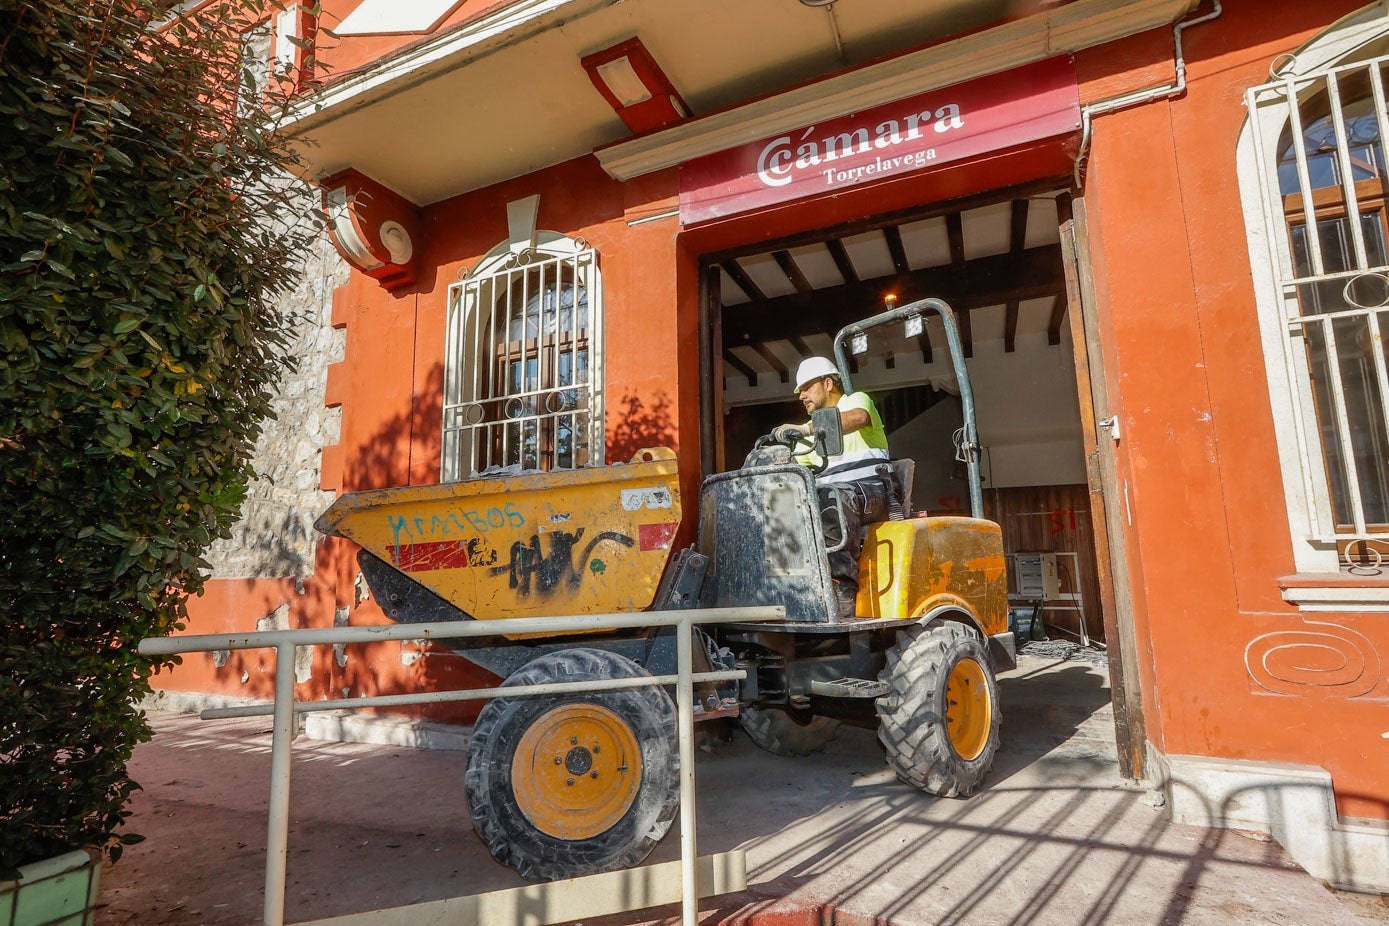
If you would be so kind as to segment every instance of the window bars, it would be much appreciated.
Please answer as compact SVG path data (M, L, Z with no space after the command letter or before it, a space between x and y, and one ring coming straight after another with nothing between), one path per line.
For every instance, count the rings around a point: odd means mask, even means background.
M581 241L561 240L483 260L473 272L451 288L447 327L443 420L442 481L492 473L574 469L603 463L602 366L602 295L596 253Z
M1282 314L1285 357L1298 408L1295 419L1307 493L1312 502L1311 539L1337 544L1348 564L1357 557L1380 556L1373 548L1389 539L1389 382L1384 332L1389 323L1389 221L1385 218L1389 189L1383 137L1386 123L1386 56L1298 75L1288 66L1268 83L1248 90L1247 105L1254 122L1255 152Z

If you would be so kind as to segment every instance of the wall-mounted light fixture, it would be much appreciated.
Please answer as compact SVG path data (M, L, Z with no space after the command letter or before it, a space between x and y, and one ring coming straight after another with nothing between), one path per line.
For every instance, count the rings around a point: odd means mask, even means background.
M638 134L666 127L689 116L688 107L639 38L634 37L608 48L583 57L580 62L598 91L630 129Z
M321 185L330 236L338 250L353 267L373 278L390 291L412 284L415 280L422 237L419 210L413 203L369 177L353 169L346 169L322 180Z

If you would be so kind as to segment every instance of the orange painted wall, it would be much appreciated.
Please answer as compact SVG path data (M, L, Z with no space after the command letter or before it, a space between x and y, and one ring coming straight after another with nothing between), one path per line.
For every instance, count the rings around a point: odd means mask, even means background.
M345 78L365 66L394 55L410 47L430 40L505 5L507 0L460 0L458 6L446 15L438 25L428 33L356 35L336 35L320 34L315 46L315 55L320 66L318 76L321 82L328 83ZM324 0L319 20L320 25L331 32L355 9L361 5L362 0Z
M672 213L678 204L678 170L666 170L622 184L608 178L593 157L584 157L425 208L418 282L390 293L358 271L333 295L333 325L345 329L345 357L328 369L325 404L341 408L340 442L323 451L322 487L341 492L439 481L442 402L448 288L507 235L506 203L539 193L538 227L585 239L599 252L604 291L607 461L622 463L647 446L669 446L680 454L682 491L687 517L673 548L693 542L700 477L700 396L712 386L699 380L700 256L715 249L734 247L1067 172L1074 138L1034 145L777 209L753 213L683 232ZM288 602L289 627L326 627L344 619L353 626L387 623L377 604L357 591L356 547L341 540L321 543L314 572L301 595L292 579L227 579L210 582L208 594L190 603L189 633L246 632ZM327 647L316 651L312 677L298 686L298 698L316 699L487 684L491 676L447 651L407 643L351 648L344 666ZM219 668L210 656L197 655L155 682L166 689L264 699L273 693L273 660L267 652L233 653ZM435 706L427 716L469 721L476 708Z
M341 440L323 452L323 488L344 491L437 482L440 474L442 398L448 287L507 236L506 203L533 194L541 195L538 227L585 239L599 251L605 298L607 462L626 462L641 448L667 445L682 455L682 492L695 499L699 481L698 346L697 264L676 254L677 221L671 216L629 226L628 222L669 211L677 195L673 170L626 185L609 180L592 158L583 158L441 203L425 210L420 282L391 294L360 272L334 294L333 323L347 332L344 359L329 368L325 403L341 407ZM335 540L321 543L314 573L300 594L293 579L223 579L210 582L207 595L190 603L189 633L246 632L287 603L289 627L324 627L344 618L353 626L387 623L372 599L359 599L354 545ZM352 648L341 665L329 647L316 650L312 678L298 686L298 698L311 699L487 684L491 676L446 650L395 643ZM273 693L273 658L265 651L233 652L220 667L211 656L195 655L156 682L165 689L267 699ZM476 708L434 706L425 715L436 719L470 720ZM677 547L692 540L694 518L689 517Z
M1128 529L1119 542L1129 565L1147 733L1164 753L1307 763L1330 770L1343 814L1389 819L1389 741L1381 737L1389 677L1368 694L1350 701L1311 686L1299 696L1274 694L1259 685L1246 662L1246 647L1263 633L1301 628L1307 619L1281 599L1277 579L1294 570L1234 160L1246 88L1266 80L1269 63L1359 4L1345 0L1309 5L1289 0L1227 0L1222 17L1185 34L1190 83L1186 96L1096 117L1084 190L1110 401L1121 422L1118 505ZM344 490L438 480L443 341L448 285L506 235L505 204L539 192L540 227L586 238L601 254L607 325L607 430L610 462L649 444L666 444L680 451L687 511L693 512L699 464L698 379L699 255L1070 171L1067 146L1046 145L680 232L673 217L629 225L674 207L675 170L619 185L586 157L426 208L420 283L391 295L359 273L336 296L334 317L347 331L346 357L329 375L329 402L342 406L342 443L324 451L324 486ZM303 594L286 581L219 581L194 607L193 631L246 630L286 601L293 626L326 626L341 608L354 625L384 620L373 602L357 600L351 547L326 543ZM408 689L481 676L452 655L433 651L422 657L384 645L354 654L345 668L322 653L304 697ZM1083 99L1094 100L1172 79L1172 32L1156 31L1077 56ZM220 669L191 661L164 683L262 698L268 691L263 664L240 660ZM1311 618L1354 628L1389 654L1389 628L1380 615L1320 614Z
M1246 647L1264 633L1299 629L1308 621L1325 621L1359 630L1380 653L1389 653L1389 625L1367 614L1301 614L1282 600L1277 579L1294 571L1235 163L1236 142L1245 121L1244 90L1267 80L1269 63L1360 5L1344 1L1315 5L1229 0L1219 21L1190 29L1185 36L1190 85L1186 96L1097 117L1085 190L1111 401L1121 420L1122 438L1117 448L1138 634L1148 736L1163 752L1320 765L1332 773L1342 814L1389 818L1389 742L1382 737L1389 678L1365 696L1349 700L1308 684L1298 696L1270 693L1246 664ZM1160 31L1078 56L1083 98L1105 98L1120 90L1170 80L1171 33ZM1152 61L1165 48L1168 72L1156 74Z

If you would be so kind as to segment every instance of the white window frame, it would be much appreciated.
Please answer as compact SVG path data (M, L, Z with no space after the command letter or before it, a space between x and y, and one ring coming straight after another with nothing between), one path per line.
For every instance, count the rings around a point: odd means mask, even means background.
M563 422L569 424L573 449L582 446L587 452L581 463L575 450L567 467L553 451L542 468L550 471L603 465L605 441L603 390L603 293L597 253L584 240L540 230L533 245L499 244L450 288L446 332L441 481L448 482L484 475L521 471L521 464L510 459L514 429L548 429L552 440ZM585 331L586 373L565 383L559 369L565 353L569 353L569 370L577 366L577 339L568 351L560 349L560 334L537 338L531 349L554 366L548 386L515 388L499 379L495 349L496 307L512 286L522 288L521 304L526 306L533 286L544 287L562 278L581 286L587 297L588 326ZM509 331L512 321L526 322L508 315L501 322Z
M1271 82L1250 90L1245 101L1250 113L1237 145L1237 170L1248 235L1253 280L1296 569L1300 573L1338 573L1342 565L1336 542L1345 536L1336 531L1326 470L1320 447L1304 349L1290 335L1298 308L1290 283L1295 277L1283 204L1276 175L1278 143L1292 115L1285 89L1289 81L1300 89L1340 65L1375 56L1363 53L1372 44L1380 52L1389 32L1385 3L1376 3L1344 18L1293 55L1283 55L1271 62ZM1384 142L1389 147L1389 117L1381 123ZM1370 530L1369 536L1389 541L1389 535Z

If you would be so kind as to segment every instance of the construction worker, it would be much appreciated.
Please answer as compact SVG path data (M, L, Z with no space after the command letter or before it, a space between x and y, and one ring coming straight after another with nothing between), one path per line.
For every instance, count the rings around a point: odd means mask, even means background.
M863 543L865 526L888 518L890 487L888 480L878 469L890 460L885 428L871 398L864 392L844 393L840 374L834 362L816 355L801 362L796 375L796 395L808 414L822 408L838 408L843 432L843 453L829 457L824 470L816 475L826 546L834 546L840 541L838 516L834 511L834 498L837 494L843 511L847 541L842 549L828 555L834 587L837 616L841 619L854 616L858 585L858 559ZM772 433L780 443L793 444L794 437L809 437L811 429L809 423L779 425ZM812 452L797 457L797 461L811 467L820 464L819 455Z

